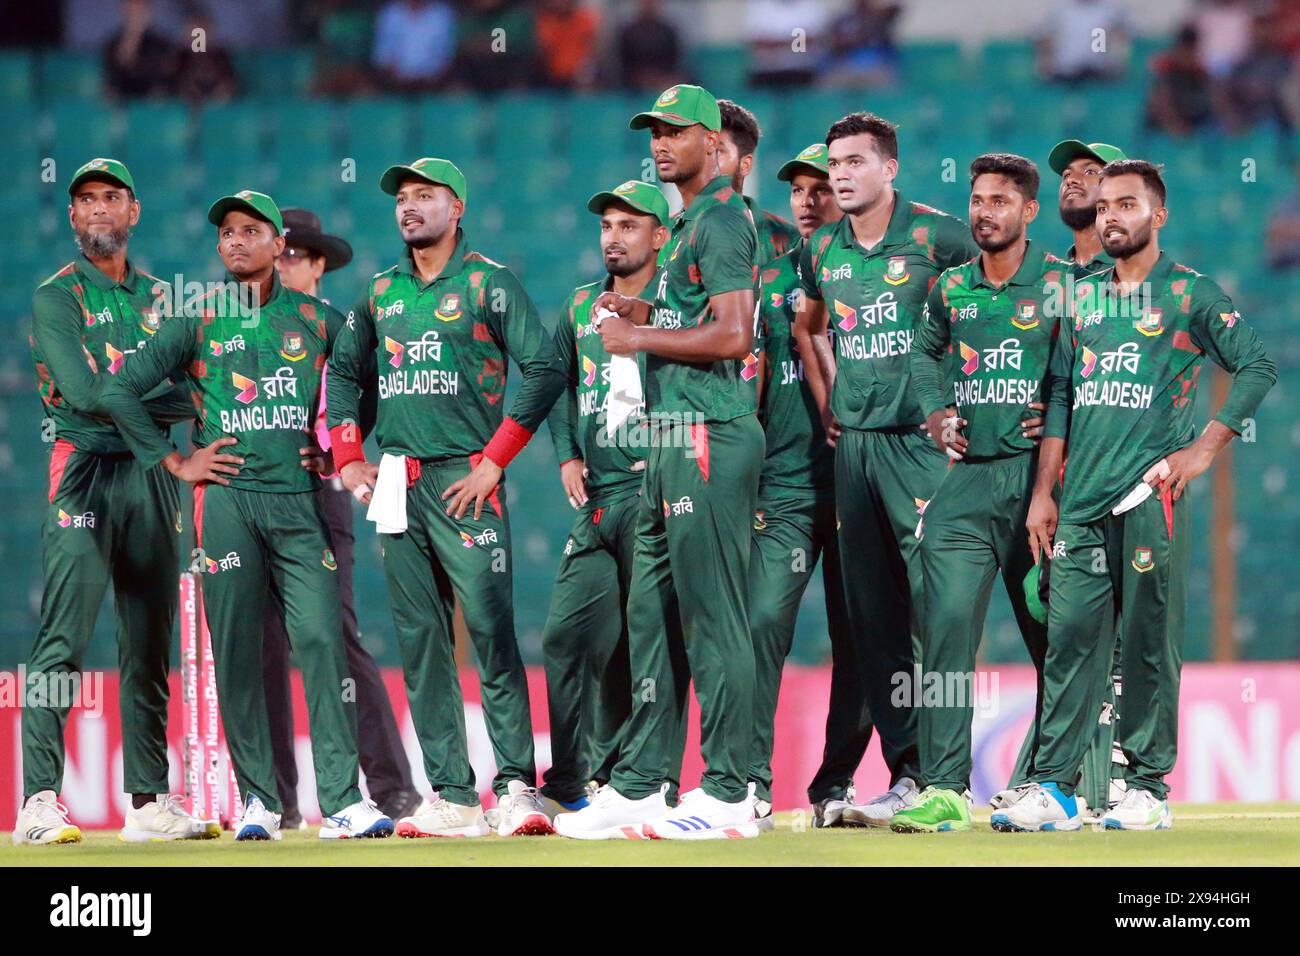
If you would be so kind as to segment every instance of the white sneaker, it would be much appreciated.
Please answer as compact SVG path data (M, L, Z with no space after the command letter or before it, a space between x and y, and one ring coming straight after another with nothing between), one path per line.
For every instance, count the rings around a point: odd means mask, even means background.
M363 799L323 819L318 835L320 839L386 838L392 835L394 828L393 820L382 812L374 802L368 799Z
M1161 800L1147 790L1134 788L1126 790L1123 798L1115 808L1106 813L1102 820L1102 824L1105 829L1135 830L1164 830L1172 828L1173 819L1167 800Z
M1053 782L1044 785L1034 784L1015 804L993 813L990 823L994 830L1005 832L1053 832L1076 831L1081 829L1082 821L1075 798L1065 796Z
M19 812L12 835L13 844L37 845L76 843L82 841L82 834L78 827L69 822L67 807L58 802L56 793L50 789L32 795Z
M161 793L156 799L139 808L128 809L123 827L119 833L119 839L125 842L144 842L219 838L221 831L218 821L200 819L184 810L182 797Z
M280 828L281 814L269 811L256 795L250 795L245 805L243 815L236 829L236 840L282 840Z
M894 814L913 805L916 801L920 792L914 780L909 777L903 777L889 790L863 805L851 805L842 812L842 821L844 825L855 826L871 826L888 827Z
M701 789L695 789L684 795L677 807L658 819L645 823L642 827L643 834L650 839L732 839L757 837L761 831L755 817L753 800L751 796L735 802L726 802L710 796Z
M490 834L490 828L480 805L468 806L452 803L435 792L433 801L424 801L413 815L400 819L396 829L397 835L406 838L431 837L481 837Z
M622 839L645 839L640 827L646 822L662 818L670 811L664 798L669 784L664 783L658 793L639 799L630 799L623 796L609 784L598 789L587 807L575 812L558 814L554 820L555 832L566 837L589 840Z
M520 780L510 780L508 784L508 793L498 799L496 833L501 836L540 836L555 833L554 828L543 806L538 789Z

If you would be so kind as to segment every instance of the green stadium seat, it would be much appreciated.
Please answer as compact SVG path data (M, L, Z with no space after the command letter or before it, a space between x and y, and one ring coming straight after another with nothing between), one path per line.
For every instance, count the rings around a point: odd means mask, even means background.
M75 97L90 101L97 101L101 93L102 61L98 53L68 50L47 50L40 53L40 94L46 103L58 98Z
M35 100L36 94L33 78L35 74L35 57L26 51L5 51L0 54L0 103L27 103Z

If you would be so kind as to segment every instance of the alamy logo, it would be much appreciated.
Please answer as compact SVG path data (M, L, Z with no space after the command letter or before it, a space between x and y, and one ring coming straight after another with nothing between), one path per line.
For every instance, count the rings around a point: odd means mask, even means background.
M50 925L56 927L130 927L136 937L151 935L152 894L147 892L123 893L82 893L77 885L73 885L68 893L56 893L51 898Z

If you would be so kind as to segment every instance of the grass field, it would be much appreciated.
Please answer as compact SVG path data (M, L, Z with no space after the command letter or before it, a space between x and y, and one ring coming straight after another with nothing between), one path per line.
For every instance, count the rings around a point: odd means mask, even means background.
M228 832L218 841L163 844L123 844L112 831L89 832L81 845L14 848L6 838L0 848L0 867L53 865L66 866L410 866L784 866L918 865L923 866L1052 865L1075 866L1176 865L1294 865L1300 858L1300 804L1175 805L1175 829L1160 833L1112 832L1089 829L1073 834L1000 834L987 827L990 811L976 812L976 828L967 834L901 835L885 831L804 829L799 814L778 814L778 829L755 840L674 843L665 841L584 843L558 837L460 840L368 840L343 843L317 840L315 829L287 834L281 842L237 844Z

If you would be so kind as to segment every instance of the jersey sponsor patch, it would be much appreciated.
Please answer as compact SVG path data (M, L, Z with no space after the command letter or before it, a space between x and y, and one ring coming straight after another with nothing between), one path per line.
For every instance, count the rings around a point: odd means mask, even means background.
M856 309L836 299L833 302L833 306L837 319L837 326L842 330L847 332L856 327L858 321Z
M741 371L741 378L746 381L752 380L758 373L758 367L759 363L758 358L755 353L751 352L745 357Z
M385 335L384 343L386 351L391 355L388 360L389 364L394 367L400 367L404 352L404 348L403 344Z
M232 381L238 392L235 397L241 404L249 404L257 398L257 384L255 380L236 372L232 372Z
M963 361L961 368L963 374L969 376L978 370L979 366L979 351L967 345L966 343L959 341L959 347L960 355Z

